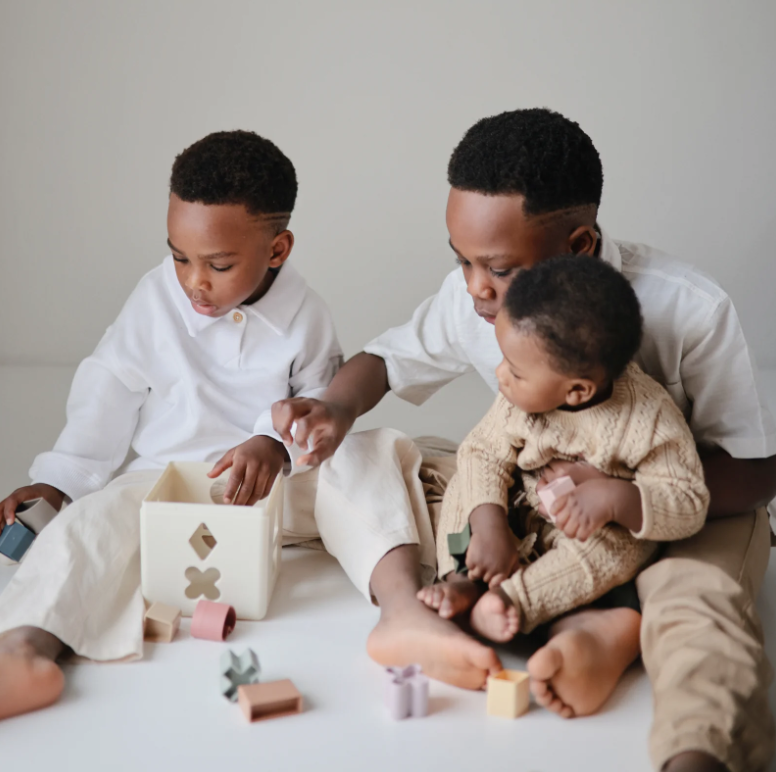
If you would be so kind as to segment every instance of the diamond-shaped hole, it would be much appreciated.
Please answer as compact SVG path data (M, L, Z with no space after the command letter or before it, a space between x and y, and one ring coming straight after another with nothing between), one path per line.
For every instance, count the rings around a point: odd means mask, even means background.
M201 523L196 530L190 539L189 542L196 553L201 560L206 559L218 543L208 528L204 523Z

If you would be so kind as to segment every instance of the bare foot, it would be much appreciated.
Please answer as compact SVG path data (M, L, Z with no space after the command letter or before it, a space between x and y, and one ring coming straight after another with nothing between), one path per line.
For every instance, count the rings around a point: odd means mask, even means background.
M500 671L502 666L495 652L467 635L452 622L445 620L418 601L384 613L380 621L370 635L367 644L367 651L372 659L384 666L405 666L416 662L429 677L467 689L482 689L489 675Z
M527 666L531 679L531 689L538 704L551 710L566 718L589 715L597 711L610 696L623 673L640 653L639 638L641 615L628 607L602 610L588 609L565 617L553 625L549 642L529 659Z
M663 772L729 772L728 768L715 758L705 753L698 751L690 751L681 753L671 759L663 768Z
M519 627L519 613L503 590L496 588L485 593L476 604L472 610L470 618L471 626L476 632L492 641L502 643L509 641L517 634Z
M443 619L450 619L471 609L475 604L482 594L482 587L467 579L457 579L446 581L422 588L417 594L417 598L430 608L436 610Z
M36 645L41 639L34 634L30 635L25 633L26 629L20 629L0 637L0 719L6 718L49 706L59 698L64 686L64 675L51 656L52 645L46 642L41 646ZM50 635L41 631L36 631L45 636Z

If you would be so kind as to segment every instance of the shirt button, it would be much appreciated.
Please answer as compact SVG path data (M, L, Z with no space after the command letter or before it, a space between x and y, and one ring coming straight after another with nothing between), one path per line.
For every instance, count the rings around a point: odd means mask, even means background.
M233 315L233 319L235 323L241 323L243 319L243 315L239 312L235 312Z

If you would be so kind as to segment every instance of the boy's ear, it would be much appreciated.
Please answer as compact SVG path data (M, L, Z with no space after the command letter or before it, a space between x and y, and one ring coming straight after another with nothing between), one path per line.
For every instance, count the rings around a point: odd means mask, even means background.
M578 227L570 234L568 242L569 254L573 254L594 256L598 239L598 235L594 227L587 225L583 225Z
M597 391L597 387L593 380L587 379L576 379L570 382L566 397L566 404L572 407L578 407L590 401L595 395Z
M269 267L278 268L288 259L292 250L294 243L294 238L293 233L289 230L284 230L274 238L271 245L272 255L269 263Z

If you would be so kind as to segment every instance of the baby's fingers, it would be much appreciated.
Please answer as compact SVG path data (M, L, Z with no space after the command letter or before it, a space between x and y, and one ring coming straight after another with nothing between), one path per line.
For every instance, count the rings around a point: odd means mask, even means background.
M501 585L502 582L507 578L508 578L506 574L502 573L497 573L492 577L488 583L489 589L494 589Z

